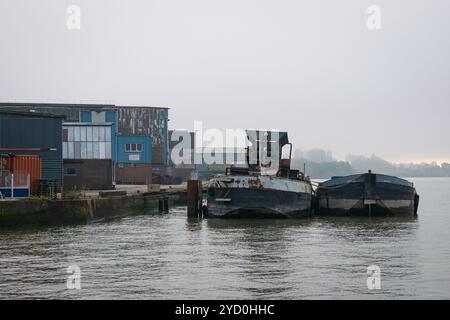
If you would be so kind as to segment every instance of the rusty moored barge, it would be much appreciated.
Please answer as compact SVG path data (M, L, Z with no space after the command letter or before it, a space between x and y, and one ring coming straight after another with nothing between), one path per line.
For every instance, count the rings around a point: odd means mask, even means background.
M207 217L233 218L296 218L309 217L311 214L311 185L306 181L273 176L267 176L235 175L231 174L223 177L218 177L211 180L208 190L208 200L206 214Z
M265 135L259 131L247 132L248 138L253 145L247 149L247 166L243 168L230 167L226 174L210 179L207 192L207 203L204 207L204 215L213 218L295 218L310 217L312 210L312 186L309 178L299 171L291 169L292 144L288 142L287 133L282 132L277 135L279 139L271 138L271 132ZM279 145L271 151L278 153L278 161L264 161L262 150L271 149L274 142ZM286 160L282 158L282 151L285 146L289 147L289 156ZM256 150L257 159L253 165L250 159L250 154Z

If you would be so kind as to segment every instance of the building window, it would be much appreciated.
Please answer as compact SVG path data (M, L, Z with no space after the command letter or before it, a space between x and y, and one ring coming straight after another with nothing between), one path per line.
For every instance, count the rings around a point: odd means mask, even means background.
M76 170L75 168L65 168L64 171L64 175L67 176L75 176L77 175Z
M87 141L87 128L83 126L83 127L80 128L80 141L83 141L81 142Z
M111 159L112 154L111 147L112 147L111 142L112 139L111 134L111 127L98 125L92 126L76 126L72 125L63 128L63 159Z
M63 137L63 142L67 142L68 140L68 129L63 129L63 135L62 139Z
M143 145L139 143L129 143L125 144L125 151L128 152L142 152L143 148Z
M70 142L74 141L74 129L73 127L69 127L68 130L68 141Z
M128 157L129 161L140 161L140 154L130 154Z

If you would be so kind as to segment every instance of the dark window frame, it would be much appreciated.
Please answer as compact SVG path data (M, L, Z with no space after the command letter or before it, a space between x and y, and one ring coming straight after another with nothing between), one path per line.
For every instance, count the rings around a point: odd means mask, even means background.
M125 152L128 153L142 153L144 148L142 143L126 143L125 146Z
M62 137L63 142L68 142L68 130L67 128L63 128L63 132Z
M69 167L64 169L64 176L77 176L77 169L75 168Z

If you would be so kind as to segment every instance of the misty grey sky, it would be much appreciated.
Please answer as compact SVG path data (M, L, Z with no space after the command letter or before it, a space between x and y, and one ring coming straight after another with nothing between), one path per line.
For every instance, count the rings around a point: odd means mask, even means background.
M206 128L276 128L289 131L294 147L305 149L316 147L332 150L336 157L343 158L349 153L380 156L392 161L450 160L450 1L446 0L276 0L129 0L0 0L0 101L68 102L103 102L170 107L170 127L192 129L194 120L203 120ZM81 30L70 31L66 28L67 8L71 3L81 7ZM381 30L368 30L366 8L373 3L381 7Z

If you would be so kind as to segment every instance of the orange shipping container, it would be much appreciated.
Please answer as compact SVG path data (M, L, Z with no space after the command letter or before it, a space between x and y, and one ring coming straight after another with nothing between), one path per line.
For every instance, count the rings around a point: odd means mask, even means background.
M2 155L0 158L0 170L14 170L14 172L21 171L28 173L30 176L30 193L35 193L37 185L36 181L42 178L42 161L40 157L36 155Z

